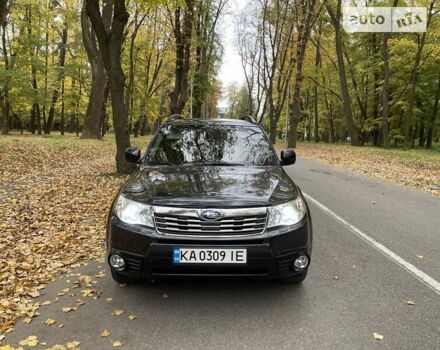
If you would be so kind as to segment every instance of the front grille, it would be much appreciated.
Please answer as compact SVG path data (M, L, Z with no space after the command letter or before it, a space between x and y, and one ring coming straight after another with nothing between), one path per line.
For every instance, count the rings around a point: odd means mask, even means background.
M254 235L261 234L264 230L266 225L267 215L265 208L252 210L247 214L245 209L235 210L237 209L222 210L224 216L220 219L215 221L206 221L199 218L196 209L192 210L190 209L185 211L181 210L177 212L170 208L169 211L162 209L158 211L156 207L154 215L156 228L159 233L179 235L212 236Z

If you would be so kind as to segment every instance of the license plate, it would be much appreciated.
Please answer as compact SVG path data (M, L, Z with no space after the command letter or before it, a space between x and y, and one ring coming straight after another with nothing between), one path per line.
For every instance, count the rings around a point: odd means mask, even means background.
M224 249L220 248L173 248L173 264L183 264L187 263L196 264L247 264L247 249L234 249L228 248Z

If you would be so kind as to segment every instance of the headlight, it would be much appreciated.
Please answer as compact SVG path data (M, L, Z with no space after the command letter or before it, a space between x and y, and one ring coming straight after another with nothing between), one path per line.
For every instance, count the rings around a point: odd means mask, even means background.
M306 212L306 207L304 202L299 195L295 200L279 205L274 206L269 208L268 212L269 216L268 217L267 228L279 226L286 226L293 225L299 222L304 216Z
M151 206L134 201L127 198L121 194L118 198L115 207L115 213L118 218L123 222L129 224L134 224L148 226L153 227L152 208Z

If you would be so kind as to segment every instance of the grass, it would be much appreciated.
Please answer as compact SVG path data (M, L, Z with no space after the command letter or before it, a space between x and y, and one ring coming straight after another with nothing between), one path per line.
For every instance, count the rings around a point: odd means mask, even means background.
M357 173L395 182L421 190L436 195L440 195L440 148L437 144L432 150L426 150L418 148L406 150L399 148L384 149L369 146L361 147L355 147L345 144L333 144L300 142L297 146L297 152L299 157L314 159L329 165L352 171Z

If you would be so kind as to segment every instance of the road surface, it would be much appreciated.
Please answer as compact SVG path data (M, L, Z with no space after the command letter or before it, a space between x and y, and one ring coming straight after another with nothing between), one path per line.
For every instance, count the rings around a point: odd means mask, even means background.
M314 224L314 244L312 262L307 280L300 286L271 282L247 280L168 280L121 287L112 281L105 264L92 263L63 276L43 290L39 301L52 300L52 304L39 308L40 315L29 324L17 322L14 332L7 335L6 342L14 344L34 334L40 342L37 348L47 348L56 344L78 341L80 349L113 349L112 341L120 341L122 349L386 349L440 349L440 198L387 182L332 168L310 160L299 159L297 164L286 169L307 196ZM98 282L90 288L100 293L100 298L82 297L80 289L71 286L78 278L78 274L89 275ZM79 297L86 302L75 311L64 313L62 307L73 306ZM67 287L71 288L66 295L57 297L57 293ZM108 272L105 277L93 277L101 270ZM48 327L43 322L50 318L56 322ZM120 316L112 315L113 310L125 310ZM99 336L105 329L111 334L106 337ZM374 333L384 336L382 340L375 339ZM138 317L133 320L127 319L132 313Z

